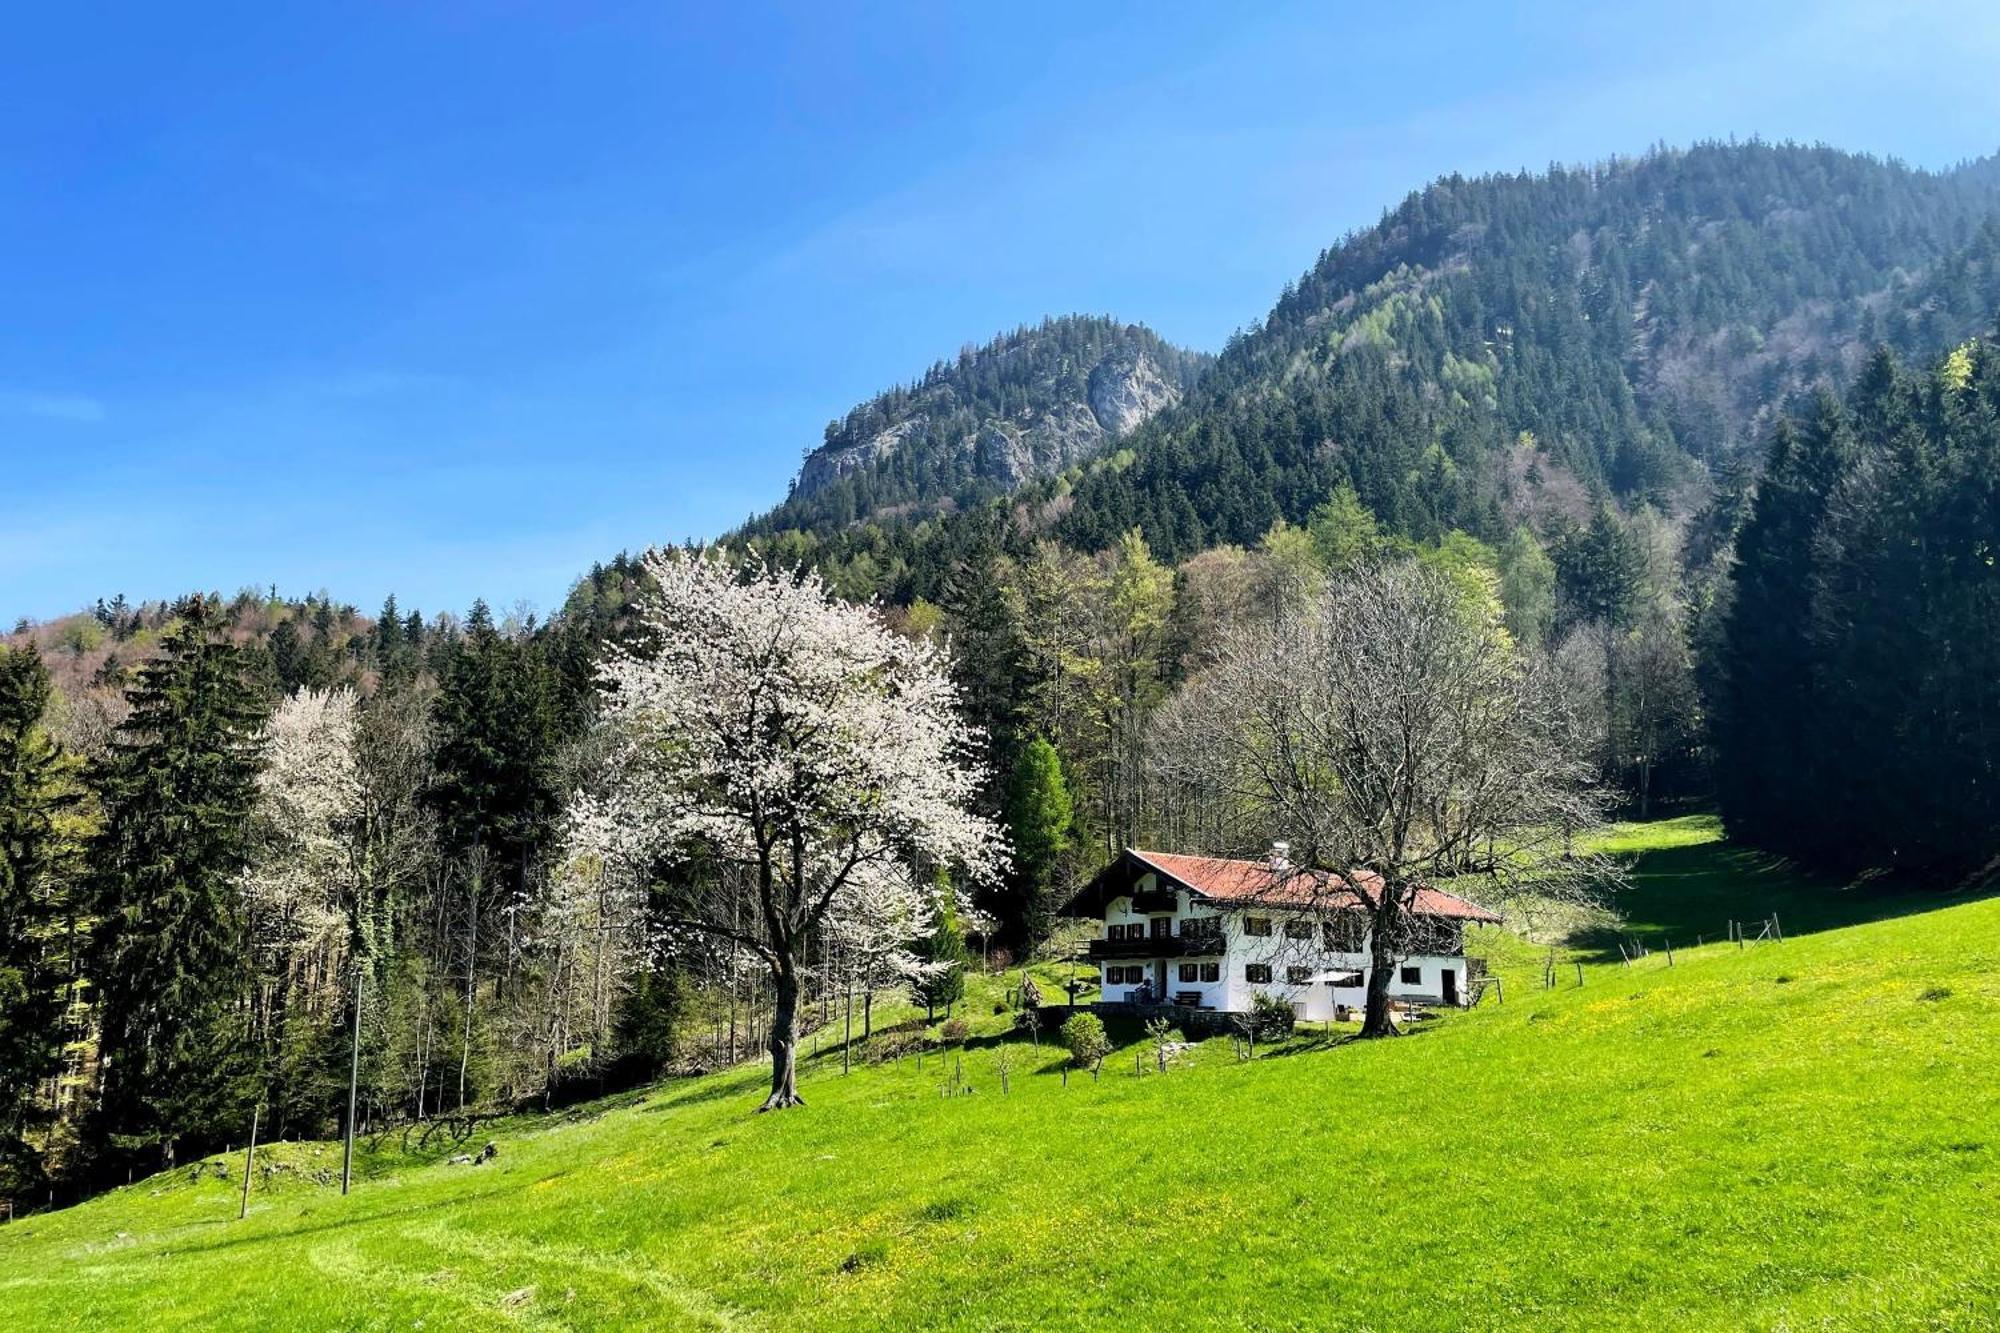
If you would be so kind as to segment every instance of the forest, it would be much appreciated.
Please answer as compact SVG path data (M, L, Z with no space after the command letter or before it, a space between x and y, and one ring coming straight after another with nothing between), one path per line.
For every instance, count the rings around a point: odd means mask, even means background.
M1733 837L1810 865L1961 884L2000 871L2000 475L2000 172L1991 160L1930 174L1826 149L1709 144L1580 170L1438 182L1330 250L1211 363L1145 338L1181 395L1077 463L1000 494L949 448L990 416L1039 411L1123 326L1062 323L1044 358L965 355L828 428L827 445L873 437L948 387L952 428L754 520L722 544L734 582L702 583L693 552L621 555L589 571L554 615L431 615L253 590L133 604L121 597L6 637L0 669L0 1196L69 1199L237 1140L254 1105L273 1136L324 1137L343 1119L357 1029L359 1116L378 1124L543 1104L733 1062L773 1041L773 1022L831 1022L834 998L899 988L948 1010L971 962L1065 955L1067 891L1126 845L1237 853L1255 836L1186 782L1173 724L1245 649L1387 569L1420 570L1505 659L1560 694L1565 741L1602 804L1638 815L1719 805ZM782 920L768 866L701 821L686 826L629 746L631 730L744 686L703 657L762 616L819 627L811 641L914 681L902 716L850 700L932 784L896 767L875 780L930 816L856 833L856 865L910 846L922 873L792 874ZM673 752L741 756L764 738L686 731ZM674 847L611 836L633 826L678 832ZM697 793L735 791L720 759Z

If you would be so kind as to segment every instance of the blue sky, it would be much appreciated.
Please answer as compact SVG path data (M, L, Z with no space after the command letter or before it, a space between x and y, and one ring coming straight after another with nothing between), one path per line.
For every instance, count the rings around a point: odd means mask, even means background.
M792 7L457 4L14 6L0 71L0 619L54 616L116 591L137 598L274 583L295 595L323 588L370 611L393 589L405 608L462 610L475 596L551 609L589 562L623 548L715 534L775 500L829 418L960 346L1049 313L1104 311L1206 349L1257 317L1322 248L1438 173L1533 167L1727 134L1816 139L1938 167L2000 147L2000 15L1976 5L1535 5L817 4Z

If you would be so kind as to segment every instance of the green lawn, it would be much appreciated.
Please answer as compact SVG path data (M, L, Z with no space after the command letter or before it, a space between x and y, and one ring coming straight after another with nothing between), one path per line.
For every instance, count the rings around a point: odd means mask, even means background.
M1308 1036L1240 1065L1221 1041L1169 1075L1135 1075L1132 1049L1063 1086L1052 1052L1008 1044L1017 1071L1001 1096L993 981L970 1004L984 1030L962 1054L841 1074L836 1053L810 1063L803 1111L755 1116L760 1071L743 1069L496 1130L501 1156L479 1168L377 1155L351 1198L313 1180L338 1155L304 1144L239 1223L233 1182L182 1170L67 1211L0 1227L0 1317L9 1327L372 1328L811 1326L1358 1328L1991 1328L2000 1322L2000 900L1902 899L1817 885L1720 842L1708 822L1677 820L1617 834L1636 861L1625 934L1677 937L1675 966L1659 951L1628 968L1589 945L1585 985L1536 990L1543 946L1488 936L1508 997L1394 1042L1361 1044ZM1697 931L1779 912L1785 944L1686 948ZM973 1095L941 1098L941 1077L960 1061Z

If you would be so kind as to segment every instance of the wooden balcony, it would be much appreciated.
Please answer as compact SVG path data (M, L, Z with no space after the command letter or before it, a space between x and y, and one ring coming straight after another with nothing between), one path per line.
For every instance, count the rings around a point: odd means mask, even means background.
M1133 913L1140 914L1167 913L1175 911L1178 906L1178 893L1171 889L1156 889L1133 893Z
M1092 961L1144 960L1181 957L1186 951L1183 939L1172 935L1118 940L1100 939L1089 942L1087 956Z

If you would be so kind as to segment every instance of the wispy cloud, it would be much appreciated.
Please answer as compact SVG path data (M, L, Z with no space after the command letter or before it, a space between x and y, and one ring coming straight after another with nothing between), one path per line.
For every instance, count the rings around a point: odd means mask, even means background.
M102 421L108 411L102 401L88 396L17 390L0 388L0 415L28 416L49 420L84 423Z

